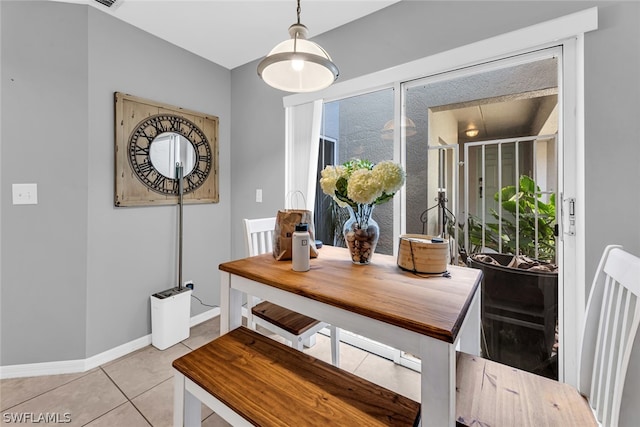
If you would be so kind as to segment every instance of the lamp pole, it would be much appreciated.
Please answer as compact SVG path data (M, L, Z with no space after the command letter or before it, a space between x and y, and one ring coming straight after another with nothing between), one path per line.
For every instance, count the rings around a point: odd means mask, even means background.
M178 285L177 287L180 292L182 289L182 266L183 244L183 167L182 162L176 162L176 175L178 182L178 195L179 215L178 219L179 223L178 264Z

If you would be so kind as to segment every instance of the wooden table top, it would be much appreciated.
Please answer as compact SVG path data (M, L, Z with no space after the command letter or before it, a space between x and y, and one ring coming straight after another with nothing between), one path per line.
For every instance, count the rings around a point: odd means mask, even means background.
M220 270L315 300L409 330L451 343L455 341L473 297L480 283L481 270L455 266L447 266L451 277L417 275L398 268L395 257L375 253L370 265L357 265L352 263L347 249L324 245L319 251L319 256L311 260L311 269L306 272L296 272L291 269L291 261L276 261L271 253L232 261L220 264Z

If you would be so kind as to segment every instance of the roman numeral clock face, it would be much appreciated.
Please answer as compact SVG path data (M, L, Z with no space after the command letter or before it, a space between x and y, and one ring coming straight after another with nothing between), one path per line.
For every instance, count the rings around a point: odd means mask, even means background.
M136 177L149 189L155 192L166 195L178 195L178 177L176 171L176 163L181 163L183 167L183 194L191 193L204 184L212 170L212 157L211 146L205 135L197 125L181 116L169 114L160 114L148 117L137 125L131 133L127 148L129 162Z
M182 183L182 201L186 204L219 203L218 142L219 120L217 116L154 101L115 91L114 95L115 123L115 138L114 164L115 168L114 203L115 207L175 205L179 202L179 183ZM177 176L177 164L181 165L182 181Z

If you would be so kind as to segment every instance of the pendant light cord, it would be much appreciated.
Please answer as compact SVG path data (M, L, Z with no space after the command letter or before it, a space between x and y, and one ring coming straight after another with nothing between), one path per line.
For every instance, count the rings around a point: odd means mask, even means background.
M297 24L300 25L301 25L300 20L301 8L300 4L300 0L297 0ZM297 30L294 38L294 42L293 51L295 54L297 51L297 47L298 33Z

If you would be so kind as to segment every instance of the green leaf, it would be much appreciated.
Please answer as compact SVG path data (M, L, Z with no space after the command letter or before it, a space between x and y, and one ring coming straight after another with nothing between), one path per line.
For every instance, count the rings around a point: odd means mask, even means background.
M501 193L502 200L503 202L507 200L510 200L515 196L516 192L515 186L508 186L503 188L493 196L495 201L499 201L500 195Z
M470 240L475 249L479 251L484 234L485 246L506 253L516 253L515 242L517 233L519 242L519 253L544 260L553 261L555 257L555 240L554 229L556 209L556 194L550 194L548 204L543 201L540 189L530 177L524 175L519 178L519 193L514 186L505 186L493 196L495 201L502 201L501 209L502 219L496 209L490 209L491 216L502 223L501 227L496 224L485 224L484 229L482 224L478 218L470 217L468 225ZM538 243L538 255L535 247L536 231ZM518 215L518 228L516 228L516 211Z
M522 175L519 182L520 190L527 193L534 194L538 190L536 185L534 181L529 177L525 175Z
M502 202L502 208L508 212L515 214L516 210L516 202L511 200L507 200Z
M347 193L347 189L348 183L347 179L343 177L340 177L336 182L336 196L340 195L341 196L346 197ZM342 200L339 196L338 199Z
M377 198L374 202L374 205L379 205L385 203L393 198L395 193L393 194L388 194L383 192L383 194Z

